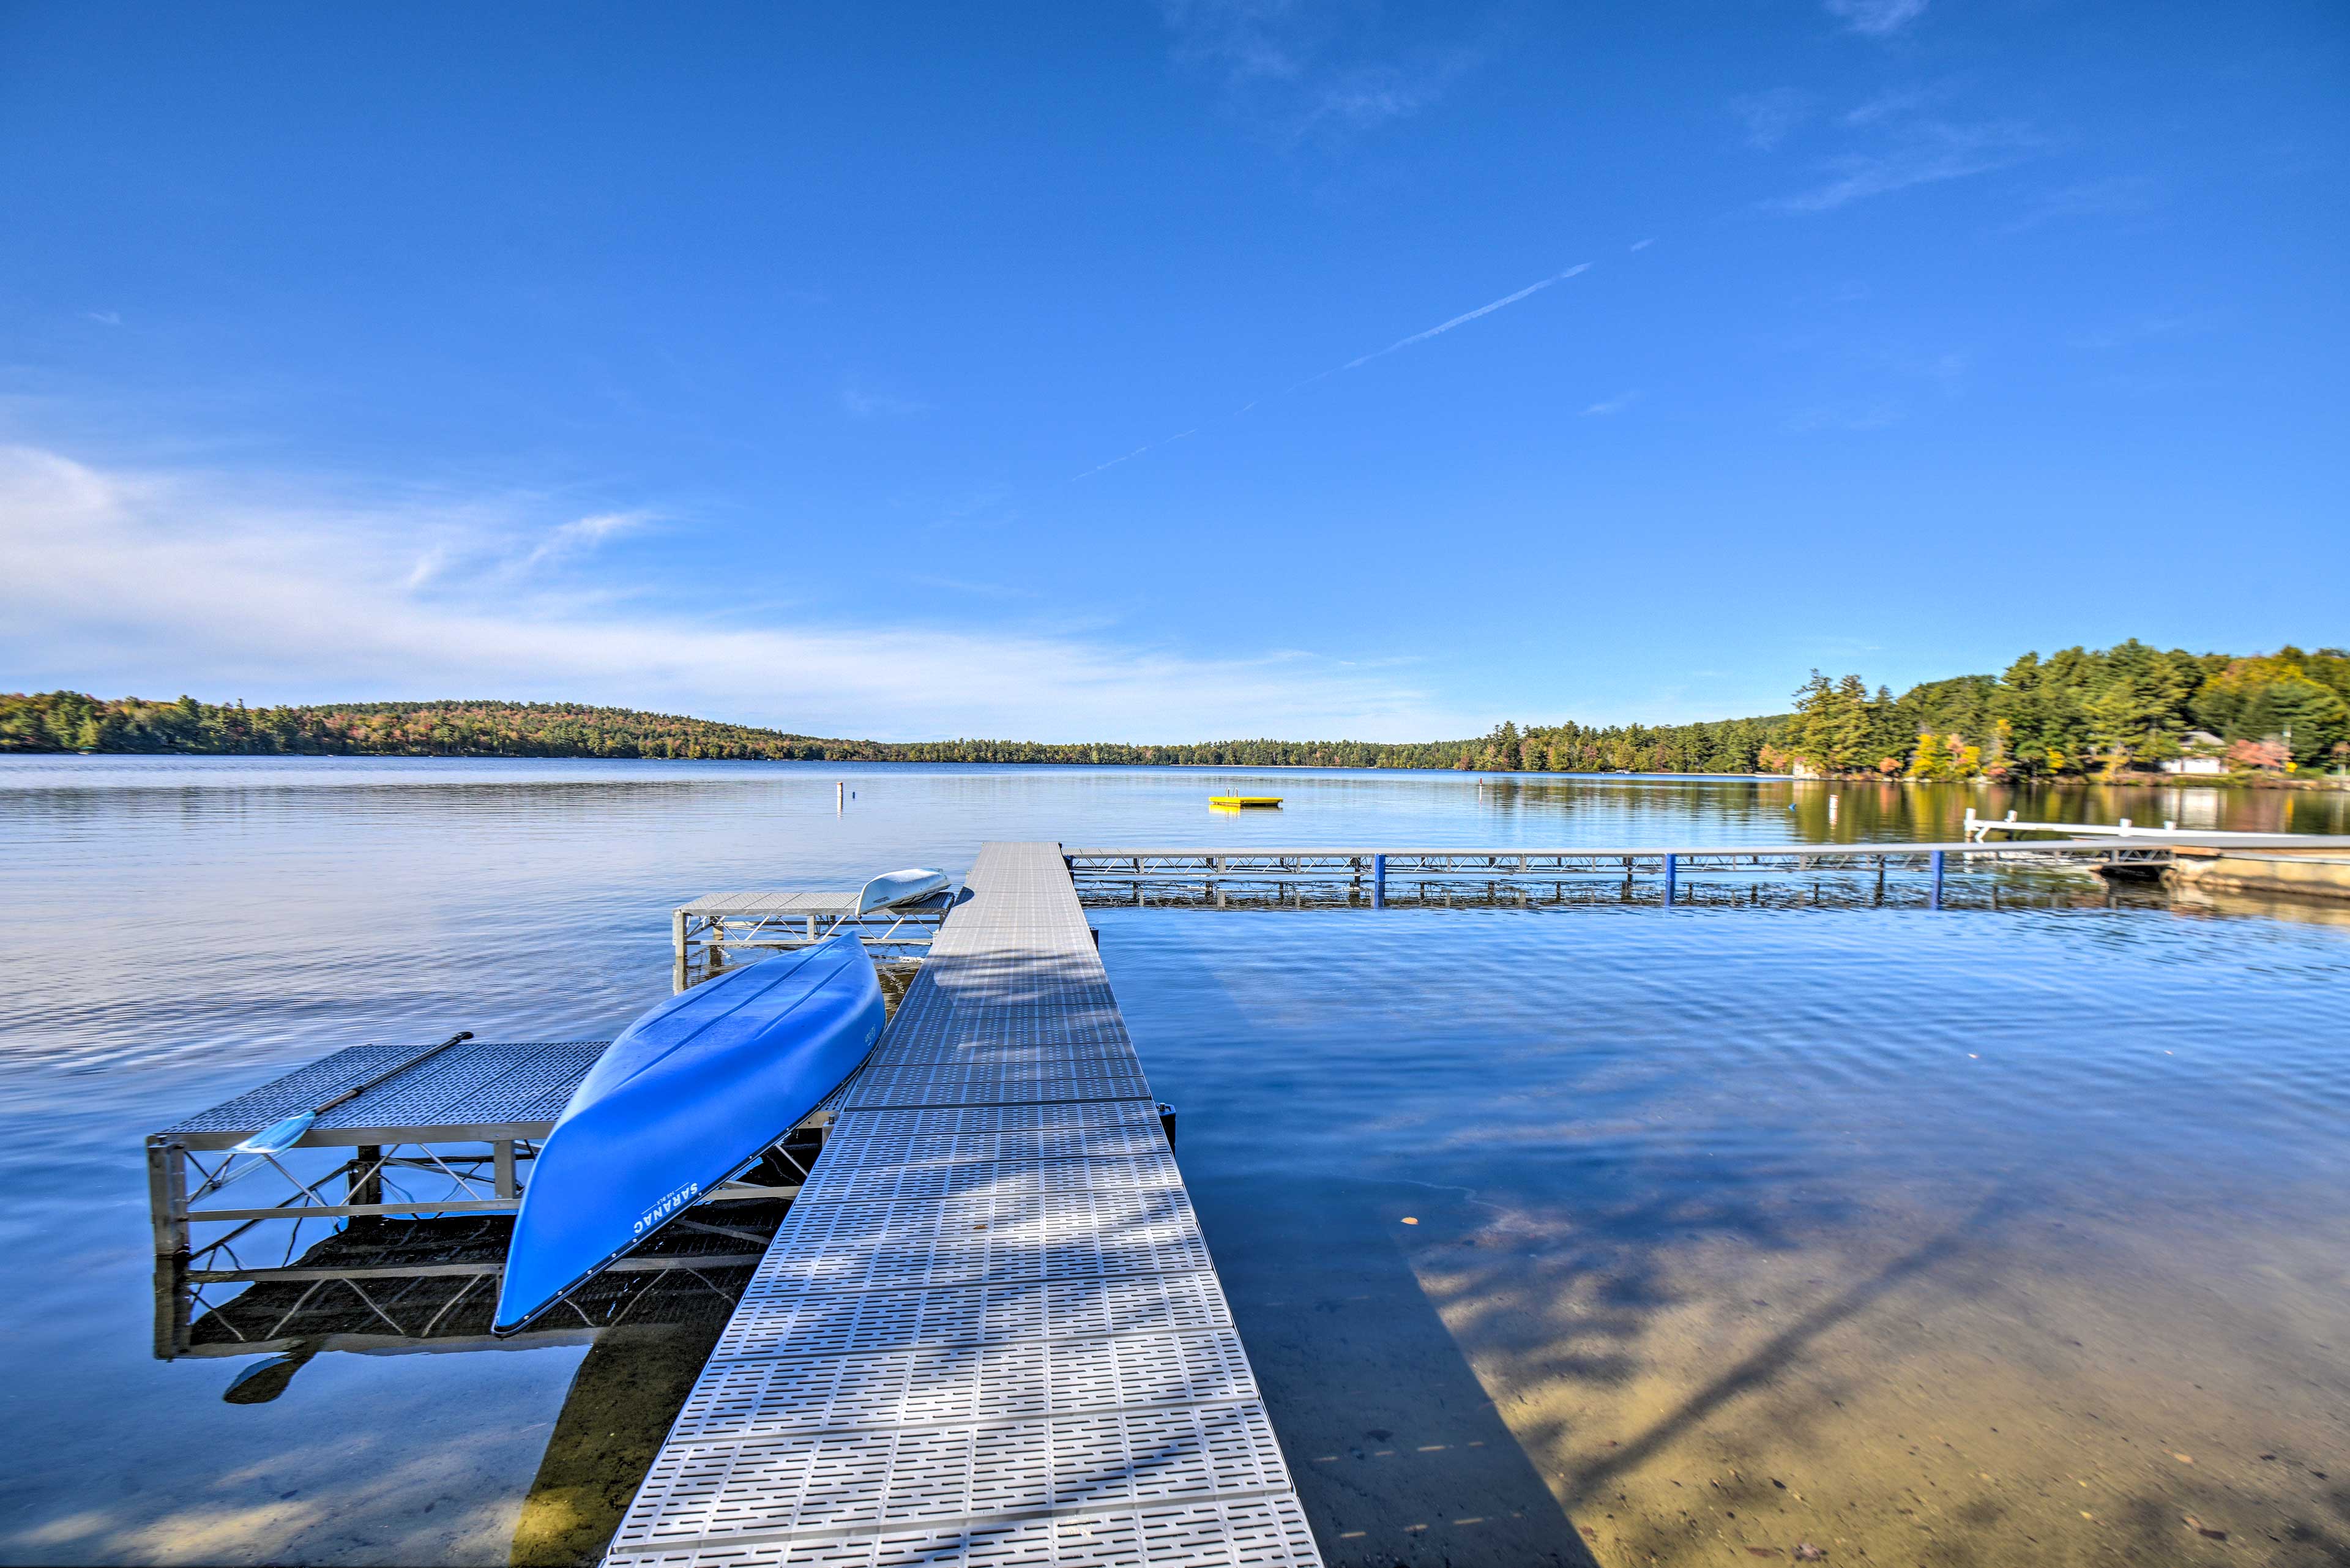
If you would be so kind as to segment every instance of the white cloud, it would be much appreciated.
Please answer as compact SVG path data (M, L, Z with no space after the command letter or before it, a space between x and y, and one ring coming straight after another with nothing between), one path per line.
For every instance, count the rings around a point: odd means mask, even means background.
M111 327L120 327L122 324L122 318L119 312L92 310L83 313L89 321Z
M1311 0L1162 0L1161 12L1173 36L1179 60L1220 78L1228 105L1288 143L1321 132L1360 132L1416 114L1440 100L1457 78L1482 62L1484 50L1464 45L1408 41L1388 47L1379 28L1341 6Z
M1638 390L1627 390L1607 400L1591 404L1582 410L1582 417L1602 417L1614 415L1627 407L1642 395Z
M592 549L615 535L643 527L654 520L654 514L642 511L620 511L598 514L581 517L555 528L522 562L525 568L546 560ZM434 570L437 574L439 563L435 562Z
M1296 35L1282 25L1290 9L1281 5L1253 4L1248 0L1165 0L1162 9L1167 23L1177 36L1179 52L1194 61L1217 67L1232 82L1295 79L1306 70Z
M1308 124L1333 118L1354 127L1370 127L1387 119L1410 115L1435 99L1439 85L1430 81L1416 80L1390 67L1352 72L1323 88L1305 123Z
M1929 0L1824 0L1825 10L1842 20L1851 31L1869 36L1885 37L1897 33L1926 13Z
M555 536L567 546L597 545L617 535L641 527L652 520L653 514L644 511L621 511L590 514L561 525L556 531Z
M1905 127L1892 145L1877 151L1846 154L1825 161L1822 166L1829 178L1811 189L1764 203L1767 210L1791 214L1811 214L1835 210L1853 202L1918 186L1960 179L2012 166L2037 155L2042 140L2026 126L2010 121L1968 125L1933 121Z
M1783 88L1734 99L1729 107L1743 125L1746 144L1759 151L1773 151L1812 113L1807 97L1794 88Z
M1860 128L1913 114L1942 99L1946 95L1940 89L1913 88L1890 90L1854 107L1840 117L1841 123L1849 128Z
M2017 233L2054 221L2075 217L2131 216L2149 212L2159 204L2163 194L2158 182L2146 176L2122 176L2070 184L2041 192L2019 216L2004 227L2008 233Z
M1193 741L1241 734L1402 739L1473 732L1389 668L1367 670L1286 650L1207 659L1094 635L941 625L775 624L754 628L613 593L535 587L513 570L548 533L522 503L371 496L207 473L101 470L52 451L0 447L0 655L15 680L118 693L194 692L257 701L469 694L635 705L836 735ZM640 514L607 513L562 525L582 539L619 533Z

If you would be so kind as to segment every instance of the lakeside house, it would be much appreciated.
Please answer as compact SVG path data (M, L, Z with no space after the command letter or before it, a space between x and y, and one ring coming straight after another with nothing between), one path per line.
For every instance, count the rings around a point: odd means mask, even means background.
M2160 762L2159 766L2164 773L2190 775L2220 775L2226 772L2225 754L2226 743L2220 736L2203 730L2191 730L2181 737L2181 755Z

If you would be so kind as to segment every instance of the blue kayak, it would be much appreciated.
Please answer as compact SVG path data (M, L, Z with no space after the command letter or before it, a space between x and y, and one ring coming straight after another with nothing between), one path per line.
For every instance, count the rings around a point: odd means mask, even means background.
M884 1003L874 965L858 938L845 936L724 973L656 1006L631 1023L590 1070L540 1148L514 1228L494 1324L497 1334L515 1332L756 1158L822 1101L867 1055L884 1025Z

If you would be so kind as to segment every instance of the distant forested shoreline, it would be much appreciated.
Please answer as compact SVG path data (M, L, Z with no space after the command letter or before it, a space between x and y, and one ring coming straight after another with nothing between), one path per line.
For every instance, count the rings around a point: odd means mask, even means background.
M1250 740L1184 744L1067 743L972 739L909 742L826 738L689 717L583 704L465 701L276 705L100 698L75 691L0 694L0 752L335 755L1399 768L1565 772L1776 773L1939 779L2116 778L2193 758L2199 772L2251 779L2342 766L2350 757L2350 653L2333 648L2247 656L2164 651L2133 640L2107 649L2024 654L1999 675L1970 675L1920 684L1898 696L1854 673L1834 680L1814 671L1787 713L1671 725L1503 724L1474 739L1418 742Z

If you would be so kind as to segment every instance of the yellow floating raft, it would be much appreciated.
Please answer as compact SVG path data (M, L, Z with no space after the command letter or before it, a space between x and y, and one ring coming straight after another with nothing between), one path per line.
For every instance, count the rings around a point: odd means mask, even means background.
M1227 795L1211 797L1210 803L1211 806L1226 808L1279 808L1282 805L1283 797Z

